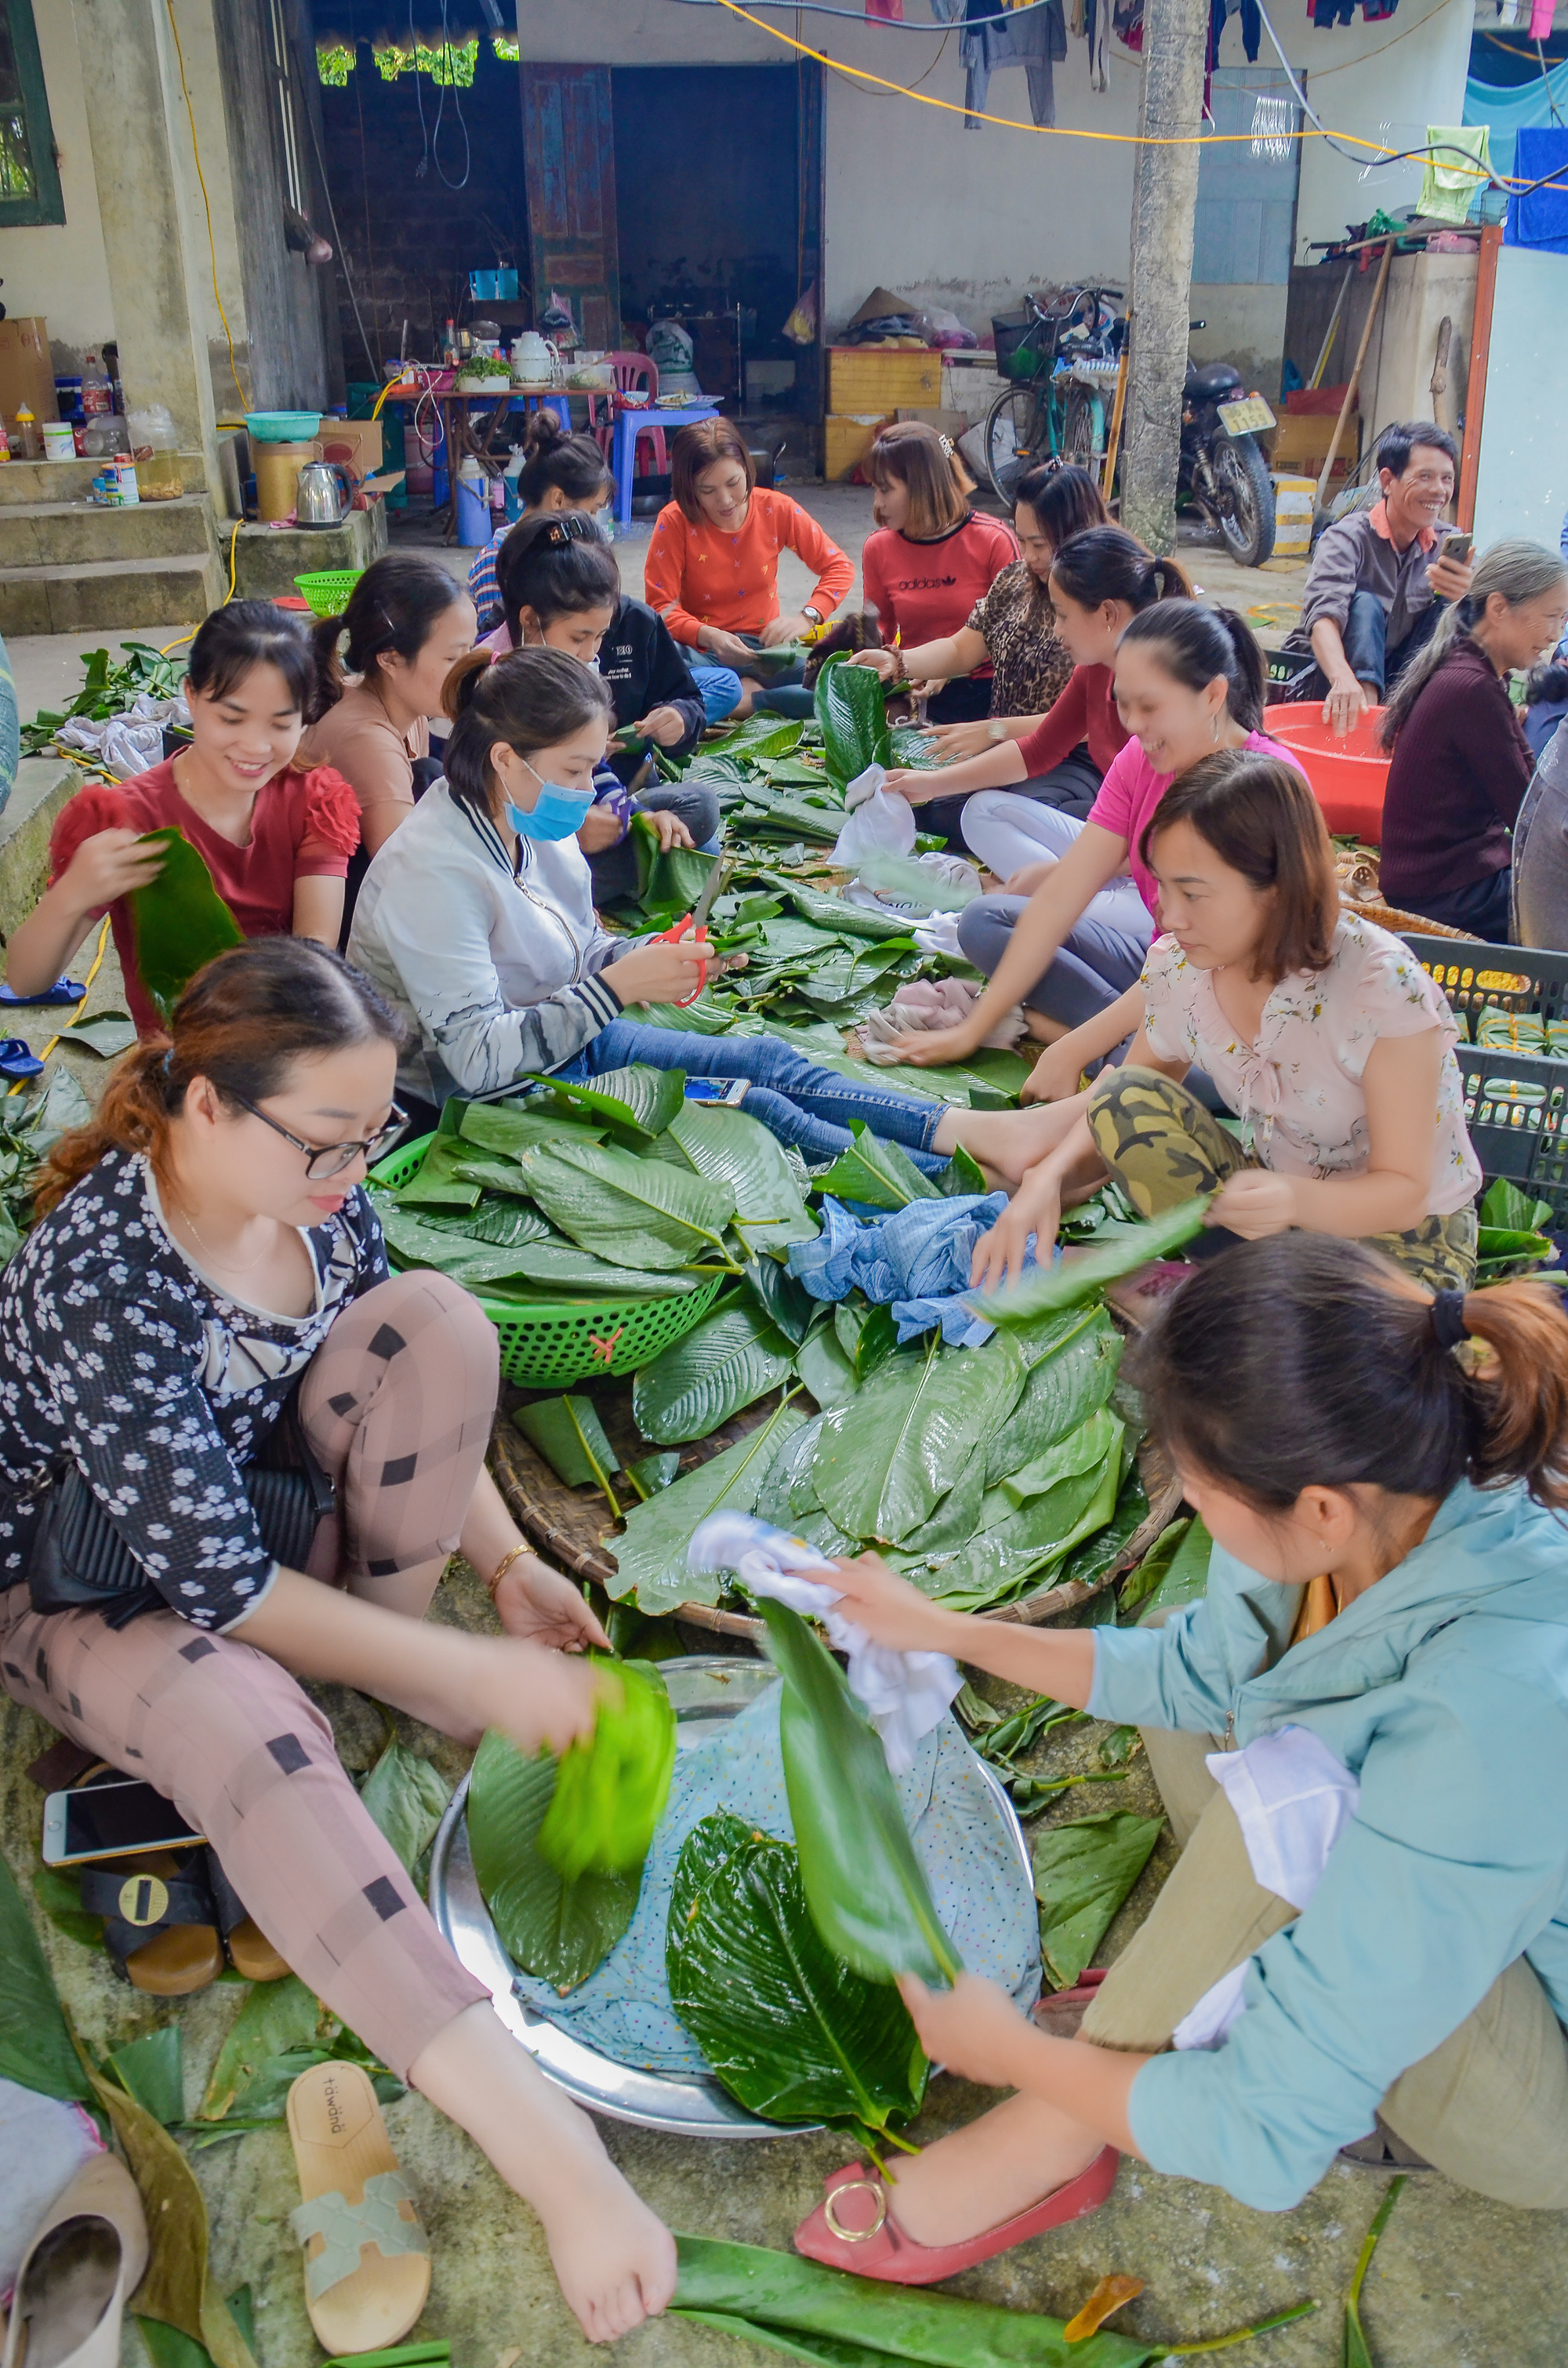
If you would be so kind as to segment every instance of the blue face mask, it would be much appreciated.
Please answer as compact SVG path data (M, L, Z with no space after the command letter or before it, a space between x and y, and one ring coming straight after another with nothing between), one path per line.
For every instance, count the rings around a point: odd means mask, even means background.
M591 789L580 791L545 781L529 764L528 768L540 784L540 793L532 809L525 811L508 800L506 811L511 826L522 837L538 842L556 842L574 835L596 799Z

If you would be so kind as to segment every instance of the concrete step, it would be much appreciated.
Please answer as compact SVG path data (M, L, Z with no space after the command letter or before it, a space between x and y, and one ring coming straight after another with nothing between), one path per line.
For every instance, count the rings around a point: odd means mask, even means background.
M209 497L203 493L122 508L69 500L0 507L0 571L176 556L205 556L212 545Z
M0 512L9 507L85 500L90 493L93 479L102 467L102 461L81 459L60 462L11 461L0 467ZM206 490L205 467L200 452L181 453L183 484L188 494L199 494Z
M0 636L17 636L128 628L173 622L196 624L222 599L228 577L214 551L73 564L0 568Z

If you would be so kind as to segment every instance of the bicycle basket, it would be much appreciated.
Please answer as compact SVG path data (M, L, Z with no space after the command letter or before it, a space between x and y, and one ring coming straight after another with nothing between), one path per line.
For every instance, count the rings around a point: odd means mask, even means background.
M995 346L997 373L1004 378L1026 383L1039 374L1044 359L1044 342L1050 336L1050 324L1040 323L1026 313L994 317L992 324Z

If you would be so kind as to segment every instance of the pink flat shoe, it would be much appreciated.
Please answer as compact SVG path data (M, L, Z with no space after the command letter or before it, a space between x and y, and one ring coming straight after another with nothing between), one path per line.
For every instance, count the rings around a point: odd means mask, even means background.
M1053 2037L1072 2038L1077 2035L1085 2010L1096 1996L1108 1968L1089 1967L1081 1974L1078 1985L1067 1990L1043 1994L1030 2012L1036 2028Z
M901 2231L890 2210L886 2187L855 2162L825 2180L825 2202L793 2232L794 2249L810 2259L871 2279L913 2285L935 2284L1051 2228L1062 2226L1099 2207L1113 2192L1119 2157L1118 2149L1108 2146L1085 2171L1012 2219L961 2243L935 2247L920 2245Z

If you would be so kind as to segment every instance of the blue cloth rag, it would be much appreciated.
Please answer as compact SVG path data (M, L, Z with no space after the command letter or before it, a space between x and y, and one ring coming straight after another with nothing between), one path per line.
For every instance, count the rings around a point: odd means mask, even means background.
M973 1249L981 1235L995 1224L1006 1207L1006 1193L917 1200L894 1214L860 1222L830 1195L821 1201L822 1230L814 1241L790 1247L788 1269L814 1299L840 1302L857 1285L873 1304L890 1305L902 1343L938 1324L947 1345L980 1346L995 1328L974 1315L966 1303Z
M1546 188L1509 198L1504 244L1568 255L1568 127L1548 126L1520 126L1517 137L1513 177L1526 183L1545 177L1563 185L1562 188Z

